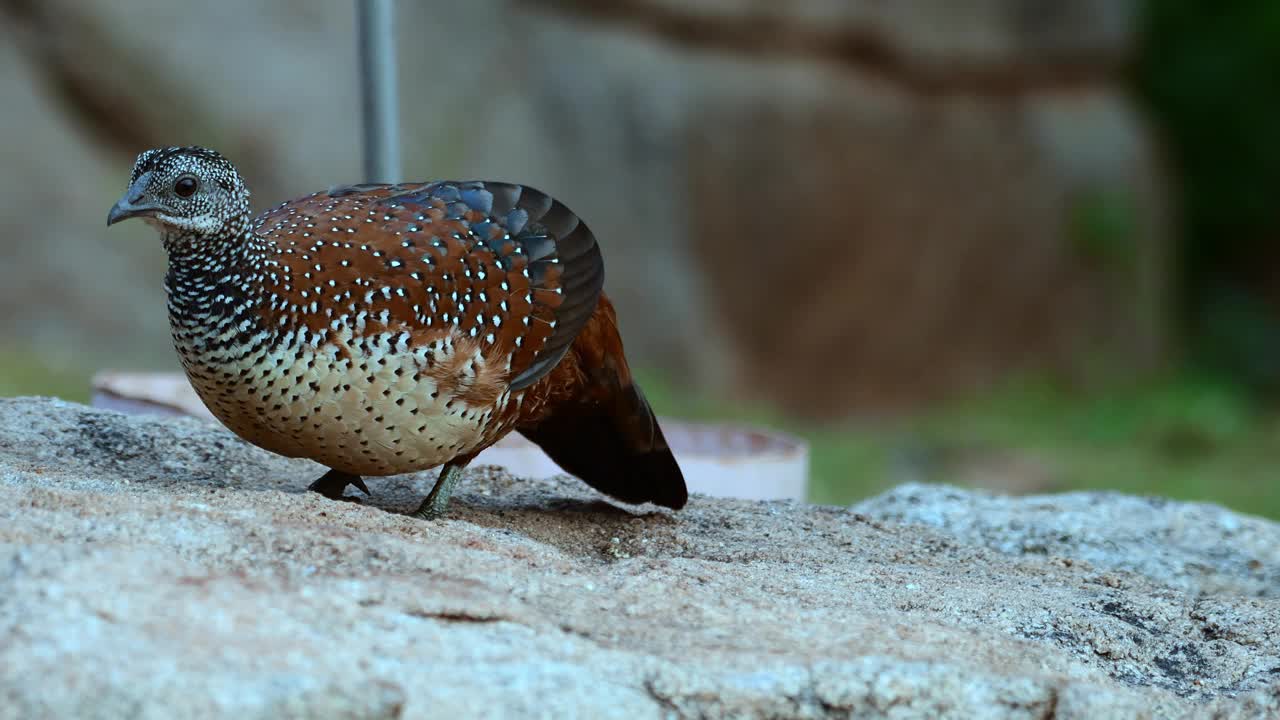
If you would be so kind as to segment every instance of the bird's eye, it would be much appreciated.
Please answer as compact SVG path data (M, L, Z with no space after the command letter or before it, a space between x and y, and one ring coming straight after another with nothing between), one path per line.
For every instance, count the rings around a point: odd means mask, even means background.
M179 179L175 182L174 189L175 194L183 198L189 198L195 193L198 187L198 182L195 177L185 176Z

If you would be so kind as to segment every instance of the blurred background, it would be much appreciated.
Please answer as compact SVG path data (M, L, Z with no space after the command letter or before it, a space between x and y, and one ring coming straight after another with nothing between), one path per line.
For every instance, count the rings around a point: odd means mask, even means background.
M658 411L672 416L760 423L794 432L812 443L812 500L845 503L907 480L952 482L1018 493L1099 487L1215 502L1280 518L1280 5L1271 0L892 0L474 0L399 4L398 29L405 176L411 179L479 177L522 181L552 192L587 219L603 245L628 350ZM0 0L0 395L49 394L84 401L96 369L176 369L161 290L165 259L154 232L140 223L105 229L105 211L124 189L135 153L152 146L198 143L219 149L242 168L259 208L361 177L356 17L349 1Z

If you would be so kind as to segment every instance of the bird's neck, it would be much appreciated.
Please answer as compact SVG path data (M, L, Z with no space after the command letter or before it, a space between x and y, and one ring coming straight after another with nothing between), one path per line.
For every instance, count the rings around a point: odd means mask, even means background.
M205 318L235 314L237 307L256 301L255 289L261 287L262 281L277 253L274 242L255 233L246 216L242 221L229 224L213 234L204 234L187 230L167 229L162 236L169 260L165 284L171 317L200 317Z

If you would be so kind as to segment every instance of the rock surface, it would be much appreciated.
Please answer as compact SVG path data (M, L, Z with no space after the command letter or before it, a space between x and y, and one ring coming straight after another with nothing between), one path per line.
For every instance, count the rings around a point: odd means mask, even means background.
M302 491L318 468L268 455L198 421L137 419L47 399L0 400L0 718L232 717L236 718L526 716L555 717L980 717L984 718L1275 717L1280 711L1280 525L1210 507L1096 494L1007 499L944 488L908 486L852 509L697 498L680 514L611 506L572 479L535 483L481 467L469 471L450 519L427 524L401 515L430 484L430 474L375 480L367 504L332 503Z

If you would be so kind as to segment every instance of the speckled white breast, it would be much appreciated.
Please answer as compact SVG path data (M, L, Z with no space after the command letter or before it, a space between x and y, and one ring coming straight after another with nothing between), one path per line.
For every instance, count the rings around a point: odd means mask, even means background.
M256 349L218 353L188 346L183 358L190 381L213 414L237 435L258 446L289 457L304 457L349 474L378 476L425 470L488 445L510 429L490 420L510 399L505 393L484 407L473 407L426 373L431 362L441 362L453 348L448 338L414 348L403 345L403 334L385 333L354 342L346 331L317 346L287 334Z

